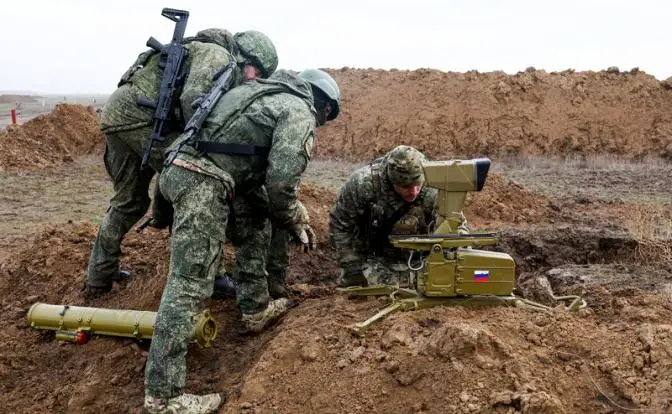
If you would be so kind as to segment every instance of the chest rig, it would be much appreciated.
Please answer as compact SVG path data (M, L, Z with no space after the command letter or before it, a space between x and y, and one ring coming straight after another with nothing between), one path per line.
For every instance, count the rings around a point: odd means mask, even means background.
M367 223L367 237L369 245L374 255L381 255L385 250L394 248L389 239L389 235L399 235L422 234L427 232L427 226L422 205L422 193L413 203L394 201L399 205L389 206L389 198L379 196L393 190L386 177L383 162L384 158L381 157L370 162L369 166L371 170L374 196L369 205L369 213Z

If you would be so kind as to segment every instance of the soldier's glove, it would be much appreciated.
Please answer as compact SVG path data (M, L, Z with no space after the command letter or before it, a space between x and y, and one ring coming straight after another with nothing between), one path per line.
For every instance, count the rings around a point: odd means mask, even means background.
M290 227L289 230L290 235L292 238L293 242L303 246L304 253L315 249L316 234L308 224L297 224Z
M465 215L464 214L460 212L461 220L460 224L457 228L457 232L459 235L463 235L470 234L470 232L468 226L468 222Z
M301 202L297 201L297 214L293 225L288 228L291 237L294 242L303 246L304 253L315 249L316 235L309 224L310 219L306 208Z

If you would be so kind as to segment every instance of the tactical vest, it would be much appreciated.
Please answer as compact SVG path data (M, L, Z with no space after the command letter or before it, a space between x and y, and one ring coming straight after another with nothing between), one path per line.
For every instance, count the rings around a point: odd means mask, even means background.
M369 245L375 255L380 255L384 250L394 248L389 239L389 235L399 235L426 234L428 230L422 205L422 193L417 197L420 202L404 203L395 211L386 214L383 204L385 201L377 197L372 200L369 206L369 216L367 225L367 229ZM385 173L383 169L384 156L370 162L369 166L371 169L373 188L374 194L379 195L384 191L385 179Z
M213 162L220 168L226 170L228 159L225 155L259 155L266 156L270 148L268 145L255 145L255 143L265 143L270 144L265 132L259 128L249 128L245 130L244 136L237 136L233 134L219 134L218 131L225 131L244 114L247 109L259 98L280 93L289 93L304 99L308 105L313 105L306 96L285 83L269 79L258 79L254 82L250 82L229 91L217 104L211 113L203 130L209 132L209 137L217 137L213 139L202 139L190 140L186 137L178 138L174 145L180 151L195 157L205 156ZM239 137L241 142L235 142Z

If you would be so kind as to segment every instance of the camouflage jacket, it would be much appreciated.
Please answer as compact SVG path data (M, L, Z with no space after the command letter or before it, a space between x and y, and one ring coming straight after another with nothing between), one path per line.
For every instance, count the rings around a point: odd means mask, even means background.
M152 50L142 53L122 77L119 88L110 96L103 110L101 121L101 128L104 133L126 131L151 125L154 109L139 106L138 101L142 96L155 101L158 97L162 74L158 65L160 55ZM186 62L188 74L179 95L179 101L174 109L172 131L182 132L187 120L191 118L195 110L192 105L195 100L212 86L214 75L223 67L235 59L231 52L223 46L230 46L232 41L226 35L228 31L212 29L198 33L196 37L185 39L185 47L190 51ZM232 88L238 85L244 80L240 70L236 69L233 79Z
M271 77L247 82L229 91L217 102L195 140L229 144L246 144L264 148L268 151L267 155L234 155L210 152L206 153L200 152L191 145L182 143L184 138L179 137L168 151L181 147L176 158L193 166L197 171L222 180L237 194L244 195L258 190L261 186L265 186L269 200L269 216L275 225L285 228L298 220L297 189L300 178L309 161L314 144L316 123L316 114L313 104L312 91L308 83L291 72L278 70Z
M436 189L424 187L416 199L410 204L397 194L385 171L386 167L385 158L380 158L354 172L341 189L335 205L330 214L329 229L330 244L337 250L339 265L343 268L358 269L370 256L380 256L392 261L405 262L408 258L408 253L394 247L389 243L388 236L392 234L426 234L434 230L436 213L435 204L437 193Z

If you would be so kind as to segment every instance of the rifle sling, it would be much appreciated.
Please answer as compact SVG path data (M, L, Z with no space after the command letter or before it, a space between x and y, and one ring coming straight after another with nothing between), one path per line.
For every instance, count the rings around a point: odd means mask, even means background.
M269 147L252 145L250 144L225 143L208 141L198 140L193 145L196 150L206 153L212 153L236 155L256 156L267 156L269 151Z

